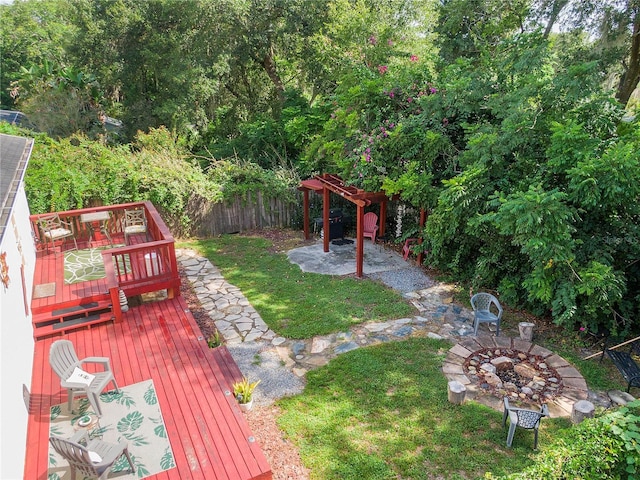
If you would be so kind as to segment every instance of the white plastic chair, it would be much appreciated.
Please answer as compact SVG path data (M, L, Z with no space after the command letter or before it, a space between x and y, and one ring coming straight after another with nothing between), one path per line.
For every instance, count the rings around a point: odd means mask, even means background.
M496 336L499 336L501 318L503 313L503 310L497 298L490 294L481 292L474 295L471 299L471 305L474 311L474 335L477 336L478 328L481 323L496 323ZM494 306L495 314L492 310L492 306Z
M546 404L543 404L540 411L518 408L510 406L508 398L504 396L503 401L504 405L503 420L503 427L505 426L507 417L508 417L510 422L507 440L507 446L511 447L516 428L517 427L534 430L534 449L537 449L538 437L538 431L540 423L542 417L550 415Z
M96 439L90 439L86 431L80 431L69 439L55 436L51 436L49 440L55 451L59 454L69 463L71 472L71 480L75 480L77 471L82 474L82 478L93 477L101 480L106 479L118 459L124 455L129 463L131 473L135 473L135 467L129 454L127 441L116 444L109 443Z
M61 387L67 389L68 395L68 407L70 412L73 412L73 399L75 395L85 393L96 414L100 417L102 413L99 401L99 396L106 386L112 382L118 392L118 386L111 370L109 358L103 357L88 357L81 360L77 357L75 350L71 341L67 340L57 340L51 345L49 358L51 367L61 380ZM81 368L84 363L97 363L103 366L104 371L100 372L92 373L93 378L89 384L69 381L76 368Z

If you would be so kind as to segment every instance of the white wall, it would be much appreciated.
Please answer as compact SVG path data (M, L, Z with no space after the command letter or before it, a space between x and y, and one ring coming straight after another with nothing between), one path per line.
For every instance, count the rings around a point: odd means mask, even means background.
M31 383L34 348L33 331L31 323L31 314L25 312L25 298L29 310L32 296L35 262L35 249L29 219L29 209L22 185L17 194L0 249L0 253L7 253L6 259L9 270L10 285L6 288L0 283L0 380L1 384L0 401L0 479L7 480L22 479L24 470L28 414L22 398L22 384L31 389ZM25 287L23 290L23 281L22 268L24 272Z

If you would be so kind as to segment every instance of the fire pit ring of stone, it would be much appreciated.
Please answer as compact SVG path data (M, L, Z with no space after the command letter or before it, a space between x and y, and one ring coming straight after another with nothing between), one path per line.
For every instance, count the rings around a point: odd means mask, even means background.
M503 409L503 397L507 396L513 401L517 401L522 407L537 409L543 403L547 403L551 417L570 417L574 402L587 399L588 393L586 382L580 373L564 359L547 349L518 338L485 336L465 338L448 351L443 366L443 372L449 381L458 381L466 387L466 399L476 401L499 411Z

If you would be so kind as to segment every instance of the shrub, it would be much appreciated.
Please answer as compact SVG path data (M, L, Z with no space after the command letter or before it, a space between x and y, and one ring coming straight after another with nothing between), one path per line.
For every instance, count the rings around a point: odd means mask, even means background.
M260 165L247 161L236 159L234 160L221 160L212 165L209 172L209 178L217 186L215 200L232 200L238 196L247 199L250 193L261 191L271 196L286 200L293 201L295 189L300 180L294 170L282 167L271 170L264 169Z
M145 134L139 133L134 148L127 146L111 147L78 135L56 141L43 134L38 134L25 178L27 196L32 213L78 209L98 205L105 205L150 200L162 211L178 219L183 225L187 220L182 217L188 199L195 194L208 198L212 197L212 185L197 165L191 162L187 152L164 127Z

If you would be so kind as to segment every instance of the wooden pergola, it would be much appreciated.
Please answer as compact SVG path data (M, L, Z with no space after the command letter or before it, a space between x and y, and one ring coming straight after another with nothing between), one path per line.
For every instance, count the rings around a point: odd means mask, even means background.
M329 252L330 235L329 231L330 219L330 194L334 193L357 205L356 230L356 277L361 278L363 274L364 230L363 220L365 207L374 204L380 204L379 217L379 236L385 236L386 212L387 203L390 199L384 192L368 192L353 186L347 186L339 176L331 174L324 174L302 181L298 189L303 192L304 224L304 231L305 239L310 239L309 192L313 191L323 195L323 224L324 234L323 241L324 252Z

